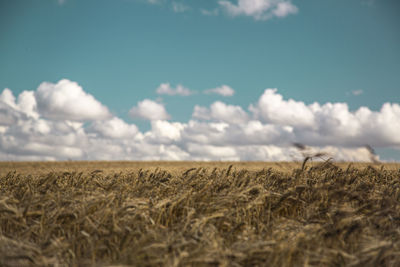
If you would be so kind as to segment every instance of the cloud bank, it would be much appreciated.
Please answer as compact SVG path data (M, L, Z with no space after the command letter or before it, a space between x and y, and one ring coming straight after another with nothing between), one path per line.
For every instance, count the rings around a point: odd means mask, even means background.
M366 144L376 148L383 147L400 148L400 105L396 103L385 103L379 111L373 111L364 106L352 112L346 103L313 103L308 105L300 101L283 98L276 89L266 89L256 102L250 104L247 110L241 107L217 101L208 106L195 105L191 119L186 122L169 121L171 118L163 104L147 99L138 102L129 112L132 117L149 120L151 125L150 130L143 132L134 124L125 121L111 114L105 106L76 83L68 80L62 80L57 83L42 83L35 91L25 91L15 97L10 89L4 89L0 95L0 160L193 160L250 160L279 161L302 160L304 152L295 147L293 143L307 144L309 152L323 152L337 160L371 161L371 154Z

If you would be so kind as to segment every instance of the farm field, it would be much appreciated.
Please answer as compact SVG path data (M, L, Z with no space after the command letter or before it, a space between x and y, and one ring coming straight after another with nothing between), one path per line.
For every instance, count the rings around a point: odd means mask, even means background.
M61 161L59 162L0 162L0 175L4 175L10 172L16 171L20 174L28 174L33 175L46 174L50 172L78 172L89 173L98 170L108 174L136 172L142 169L153 171L160 168L169 172L169 173L178 175L190 168L204 168L208 169L219 168L227 168L231 165L238 170L259 171L263 169L273 168L273 170L287 173L292 171L297 168L301 168L303 162L214 162L170 161L83 161ZM385 170L400 170L400 163L394 163L376 164L353 162L354 163L338 162L335 165L342 168L346 168L350 165L358 169L363 169L370 166L380 169L383 165ZM321 163L311 161L307 162L307 167L319 165Z
M329 162L284 163L244 162L1 162L0 167L0 266L287 266L400 266L400 164L333 163Z

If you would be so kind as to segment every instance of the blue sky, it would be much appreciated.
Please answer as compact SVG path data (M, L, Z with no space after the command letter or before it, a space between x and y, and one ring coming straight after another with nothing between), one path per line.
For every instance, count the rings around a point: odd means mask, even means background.
M231 0L229 4L219 1L79 0L0 0L0 89L9 88L16 97L24 91L36 90L41 83L46 81L54 84L63 79L77 82L85 92L93 96L116 116L130 124L136 124L143 133L151 128L150 123L129 115L131 108L147 98L162 103L170 116L170 121L185 123L192 118L194 106L209 106L216 101L240 107L246 111L250 104L256 103L266 88L277 88L284 99L291 99L308 104L315 102L322 104L342 102L347 103L352 112L364 105L373 111L379 111L385 102L400 103L400 16L400 2L395 0L338 0L276 1L288 4L292 9L279 15L272 9L256 10L257 0ZM163 83L169 83L174 88L180 84L196 93L186 96L157 94L156 89ZM226 84L236 92L228 98L217 94L203 94L204 90L219 87ZM388 158L400 157L397 150L387 145L376 148ZM268 4L272 0L258 0Z

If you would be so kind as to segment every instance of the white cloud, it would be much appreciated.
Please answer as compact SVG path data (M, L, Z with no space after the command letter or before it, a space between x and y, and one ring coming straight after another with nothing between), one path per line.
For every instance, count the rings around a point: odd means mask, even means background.
M58 4L61 5L65 4L66 0L57 0Z
M192 117L197 119L210 120L220 121L224 122L237 124L244 123L248 121L248 116L246 112L239 106L227 105L224 102L216 101L211 105L209 109L207 108L196 105L194 108L194 111Z
M143 138L147 142L153 144L167 144L169 145L180 141L182 133L186 126L187 125L177 122L171 123L167 121L158 120L151 122L151 130L145 133Z
M251 105L248 112L240 107L218 101L207 107L195 106L191 120L184 122L165 121L170 117L162 104L146 99L138 103L129 113L133 116L151 120L151 128L146 132L140 132L136 125L127 123L117 117L92 116L89 121L55 108L48 109L49 104L45 101L56 101L58 93L74 99L71 95L89 95L81 89L76 90L77 84L71 87L76 89L66 94L57 85L47 86L45 92L33 91L25 91L15 97L10 89L5 89L0 94L0 160L64 160L68 159L83 160L275 160L302 160L305 153L310 155L320 152L337 160L371 161L375 156L364 146L368 144L375 148L400 148L400 105L396 103L385 103L379 111L373 111L364 106L352 112L346 103L317 103L309 104L291 99L287 100L274 89L266 89L257 102ZM293 145L294 141L308 146L305 150L300 150ZM95 101L96 106L106 108L92 97L84 103ZM58 119L48 115L49 110L55 110ZM62 101L55 106L71 108ZM83 111L82 116L87 118L88 114ZM68 89L72 82L67 81Z
M6 88L0 95L0 124L10 124L15 123L18 118L27 117L38 118L39 114L37 113L36 100L32 91L25 91L20 94L17 101L11 90Z
M10 89L7 88L6 87L0 95L0 101L3 103L8 105L12 107L15 107L15 97Z
M277 17L285 17L291 14L294 14L298 12L298 8L288 1L285 1L277 3L276 7L272 10L272 13Z
M4 91L0 94L0 126L9 125L10 125L14 124L18 122L20 116L22 115L19 108L18 107L15 102L15 98L11 91L12 90L6 89L2 90Z
M309 127L313 126L314 122L314 115L312 111L302 102L295 101L291 99L287 101L283 100L283 96L277 93L277 89L266 89L264 93L260 98L256 106L251 105L249 109L255 114L255 116L265 122L280 125L287 125L301 127Z
M81 125L76 127L78 125L72 125L68 122L57 122L44 119L22 118L17 123L7 127L6 131L0 135L0 151L2 151L2 157L0 154L0 159L5 160L25 159L30 157L48 159L57 159L82 158L84 155L82 148L87 138Z
M0 102L0 127L3 126L14 125L12 124L18 123L19 117L20 117L20 113L8 105L3 102Z
M256 20L264 21L275 17L282 18L298 12L298 7L293 4L291 0L219 0L216 8L210 9L199 8L200 14L207 16L216 16L222 11L233 17L240 16L247 16L252 17ZM183 1L152 0L142 0L153 5L158 5L170 3L172 11L176 13L182 13L192 9L192 8ZM58 0L62 2L66 0Z
M137 135L139 131L136 125L129 125L119 118L113 117L112 119L104 121L94 121L88 129L89 134L91 132L96 133L103 137L108 138L116 138L133 139Z
M20 111L25 114L29 117L36 118L40 117L39 116L37 109L37 104L35 96L33 91L23 91L18 97L17 106Z
M282 127L273 125L263 124L258 121L251 121L241 124L231 124L224 122L205 122L192 120L188 122L181 134L184 143L188 142L192 142L206 145L207 144L223 146L238 146L261 145L275 144L280 146L289 144L294 137L290 127Z
M167 112L164 106L164 105L148 99L138 102L138 104L136 107L132 107L130 111L129 110L129 115L133 118L138 118L146 120L165 120L170 118L170 116Z
M191 8L186 5L180 2L172 2L172 8L174 12L178 13L182 13L187 11Z
M265 123L276 125L293 127L293 132L297 141L312 145L321 146L327 145L360 146L367 144L374 146L393 146L400 143L400 135L394 133L400 131L400 104L395 104L385 103L382 107L380 111L372 111L366 107L362 107L355 111L349 111L347 103L327 103L322 105L318 103L307 105L303 102L290 99L284 101L282 95L278 94L276 89L267 89L261 97L256 105L250 105L249 109L252 111L255 117Z
M157 88L156 93L161 95L165 94L166 95L173 95L188 96L194 94L195 92L179 84L177 85L175 89L168 83L163 83Z
M217 3L231 16L240 16L240 15L253 17L256 20L267 20L276 17L282 18L287 16L298 12L298 8L290 2L292 0L237 0L237 4L232 3L231 1L226 0L222 0Z
M75 82L70 81L66 79L64 79L55 84L47 82L43 82L35 92L35 96L39 113L45 117L57 120L76 120L80 121L85 120L97 120L110 118L111 115L107 107L103 105L91 95L83 91L83 89Z
M228 96L233 96L235 92L232 88L226 85L222 85L222 86L212 89L205 90L204 93L209 94L219 94L219 95L227 97Z

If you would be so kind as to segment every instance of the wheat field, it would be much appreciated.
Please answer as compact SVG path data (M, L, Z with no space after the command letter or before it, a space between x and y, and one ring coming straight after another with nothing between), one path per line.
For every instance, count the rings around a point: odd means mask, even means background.
M400 266L400 164L363 164L326 162L285 163L241 162L67 162L44 163L40 162L0 162L0 266Z

